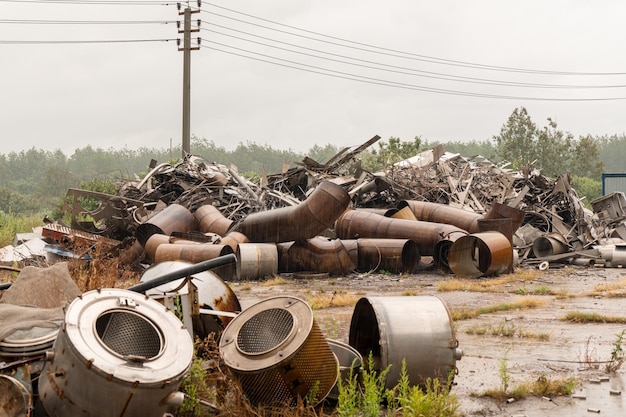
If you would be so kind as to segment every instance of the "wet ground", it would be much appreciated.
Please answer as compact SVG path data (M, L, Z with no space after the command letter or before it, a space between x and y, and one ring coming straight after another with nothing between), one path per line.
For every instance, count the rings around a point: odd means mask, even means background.
M483 314L471 319L454 320L454 330L464 356L456 362L458 369L453 392L459 399L462 416L527 416L542 417L560 414L572 417L594 415L626 415L626 378L622 367L613 373L605 371L606 361L610 360L618 334L626 329L625 323L571 323L562 319L568 313L596 313L600 316L626 318L626 271L615 268L566 267L544 271L519 270L501 284L480 291L466 290L444 291L441 285L456 282L457 276L427 271L413 275L356 274L345 277L295 279L285 275L286 282L269 285L257 282L235 283L234 290L244 308L268 297L282 295L296 296L310 303L321 295L354 295L355 299L366 296L417 295L436 295L453 312L503 304L512 304L526 299L540 300L538 307ZM488 390L497 390L503 387L502 363L506 364L509 390L521 384L528 384L540 378L556 381L574 378L577 382L573 395L563 396L530 395L522 399L497 400L479 395ZM315 320L329 338L347 343L353 306L314 309ZM494 277L475 281L487 284L504 277Z

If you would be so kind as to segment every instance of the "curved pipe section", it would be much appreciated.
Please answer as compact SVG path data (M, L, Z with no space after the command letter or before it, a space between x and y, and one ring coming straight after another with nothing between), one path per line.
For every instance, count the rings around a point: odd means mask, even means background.
M419 254L423 256L433 256L435 263L439 266L447 267L447 254L450 245L460 237L467 235L466 231L455 226L446 224L422 221L415 221L403 219L388 218L374 213L356 210L346 210L338 219L335 224L335 232L340 239L370 238L389 239L408 239L414 241L417 245Z
M253 242L283 242L305 240L314 237L332 225L337 218L348 206L350 202L350 196L342 187L331 182L326 181L321 183L306 200L296 206L280 208L251 214L244 218L233 230L244 234Z

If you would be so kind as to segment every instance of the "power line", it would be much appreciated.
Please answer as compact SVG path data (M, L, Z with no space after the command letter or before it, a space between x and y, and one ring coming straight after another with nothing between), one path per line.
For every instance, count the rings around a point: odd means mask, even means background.
M499 66L491 65L441 58L372 45L308 30L274 21L214 4L205 2L204 4L258 20L270 23L279 26L297 30L306 33L355 45L354 49L391 56L417 60L444 65L498 71L550 75L603 76L626 75L626 72L589 72L557 71L533 69ZM213 12L202 10L205 13L211 14L250 25L252 25L266 29L325 43L331 44L336 46L347 47L346 45L278 29L258 24ZM372 49L364 49L356 46L368 47Z
M404 89L421 91L452 95L486 98L540 101L579 102L584 101L588 102L593 101L611 101L626 100L626 97L608 97L586 98L561 98L539 97L512 96L470 92L435 88L397 82L358 75L310 65L275 57L268 55L223 44L217 42L204 40L200 48L206 48L246 58L281 66L299 70L328 76L376 85L380 85ZM262 58L257 58L230 51L226 51L218 48L205 46L204 42L208 42L243 52L261 56ZM270 61L263 58L269 58L279 61L286 62L286 64Z
M624 84L612 85L584 85L529 83L522 82L506 81L455 75L423 70L377 62L324 51L278 40L231 28L203 20L204 25L201 30L211 32L224 36L292 53L304 55L315 58L356 66L395 73L449 81L462 82L474 84L479 84L534 88L575 89L618 88L622 88L626 87ZM299 48L310 51L322 53L332 56L355 61L360 63L350 62L307 53L277 46L213 30L206 27L207 25L213 26L243 34L257 38ZM376 67L358 63L372 64L378 66Z
M18 40L8 41L0 40L0 44L6 45L41 44L89 44L120 43L132 43L155 42L163 42L178 41L174 38L172 39L133 39L111 40Z
M178 23L174 20L170 21L149 21L131 20L127 21L113 20L47 20L25 19L0 19L0 24L36 24L47 25L47 24L56 25L91 24L99 25L101 24L105 25L130 24L134 25L137 24L167 24Z
M147 0L143 1L139 0L0 0L0 2L9 3L24 3L47 4L65 4L88 5L167 5L165 6L173 5L177 5L177 2L172 2L153 0Z

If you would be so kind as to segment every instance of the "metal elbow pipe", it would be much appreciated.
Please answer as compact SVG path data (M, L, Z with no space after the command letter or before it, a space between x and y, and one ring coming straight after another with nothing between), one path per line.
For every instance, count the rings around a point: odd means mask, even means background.
M459 237L467 235L466 231L453 225L422 221L416 221L384 217L380 215L356 210L346 210L337 220L335 224L335 232L340 239L368 238L378 238L409 239L416 242L420 256L433 256L436 264L447 266L447 254L449 246Z
M337 218L348 206L350 202L350 196L342 187L331 182L321 182L308 198L296 206L287 207L250 214L232 229L247 236L251 242L283 242L304 240L315 237L332 225Z

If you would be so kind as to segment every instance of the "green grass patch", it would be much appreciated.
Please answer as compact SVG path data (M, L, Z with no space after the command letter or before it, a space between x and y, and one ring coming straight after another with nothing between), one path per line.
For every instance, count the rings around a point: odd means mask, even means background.
M598 313L594 312L587 312L573 311L568 313L560 319L572 323L613 323L626 324L626 317L620 316L612 316L602 315Z

